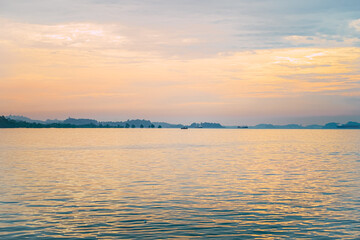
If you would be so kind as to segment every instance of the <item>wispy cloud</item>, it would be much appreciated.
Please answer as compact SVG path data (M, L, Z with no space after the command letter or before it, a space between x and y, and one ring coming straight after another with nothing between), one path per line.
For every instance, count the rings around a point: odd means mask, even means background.
M360 38L354 37L350 37L338 35L326 35L322 34L322 35L318 34L320 35L310 36L305 36L293 35L284 37L285 40L294 45L297 46L301 45L302 46L314 46L331 47L338 46L336 47L347 46L353 46L358 43L360 43Z
M56 1L47 1L35 0L30 2L25 0L11 1L0 0L0 16L15 22L55 27L72 23L93 23L90 27L96 29L101 25L105 26L116 25L121 29L101 29L105 31L119 30L119 32L112 32L127 41L127 48L141 50L154 49L170 56L189 55L193 57L200 57L221 52L250 50L251 49L286 48L302 44L319 47L323 44L340 47L358 45L358 37L349 32L349 21L356 29L357 23L354 17L360 11L357 0L347 0L346 4L331 0L320 0L313 2L290 1L286 0L270 1L263 0L259 1L229 0L219 2L206 0L192 1L146 1L142 0L106 1L72 1L68 0ZM51 37L72 37L68 35Z
M357 20L354 20L350 22L349 26L353 28L357 31L360 32L360 19L355 19Z
M21 46L44 48L58 47L93 48L108 48L121 47L127 40L121 33L120 27L116 25L106 24L84 23L73 23L50 25L21 23L9 21L4 19L0 19L0 23L2 27L0 30L0 35L3 41L10 41Z

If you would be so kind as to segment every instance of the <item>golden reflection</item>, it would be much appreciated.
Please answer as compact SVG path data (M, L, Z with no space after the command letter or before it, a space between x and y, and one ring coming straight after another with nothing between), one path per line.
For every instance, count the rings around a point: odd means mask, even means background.
M332 236L353 235L355 230L349 226L358 220L355 200L359 184L358 171L358 149L359 135L357 130L201 130L181 131L177 129L155 129L147 131L139 129L14 129L1 131L0 147L1 175L2 186L0 200L3 206L0 211L2 218L0 224L8 236L21 236L26 233L32 236L102 237L107 238L132 237L162 233L166 237L216 233L220 236L253 236L258 235L272 237L279 235L291 237L302 236ZM17 226L22 232L12 231L10 226ZM332 227L327 228L331 221Z

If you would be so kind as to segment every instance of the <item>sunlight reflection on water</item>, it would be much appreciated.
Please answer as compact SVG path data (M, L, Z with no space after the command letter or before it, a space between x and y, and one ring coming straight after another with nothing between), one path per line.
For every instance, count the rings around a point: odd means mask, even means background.
M360 130L224 130L190 129L185 131L178 129L1 129L0 140L0 239L47 238L85 238L89 239L146 238L155 239L178 238L287 238L357 238L360 232Z

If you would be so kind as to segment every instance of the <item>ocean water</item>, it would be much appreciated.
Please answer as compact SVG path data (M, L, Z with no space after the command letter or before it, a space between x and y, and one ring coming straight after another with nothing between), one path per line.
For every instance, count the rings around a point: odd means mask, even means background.
M196 129L183 130L177 129L0 129L0 239L169 239L173 238L188 239L200 238L237 239L280 239L284 238L309 239L360 239L360 130L302 130Z

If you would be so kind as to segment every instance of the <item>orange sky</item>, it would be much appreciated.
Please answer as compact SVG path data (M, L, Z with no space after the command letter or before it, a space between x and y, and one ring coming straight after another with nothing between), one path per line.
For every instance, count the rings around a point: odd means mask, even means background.
M360 93L359 89L360 74L358 38L345 36L342 42L313 37L293 35L282 37L282 41L294 43L283 47L240 49L200 53L196 47L205 44L203 39L180 33L175 37L171 29L154 30L149 28L132 29L124 23L109 22L77 21L54 23L32 23L2 17L0 21L0 104L1 114L18 114L40 119L51 118L90 117L102 120L123 120L129 118L147 118L153 120L175 121L210 120L236 124L249 118L279 117L322 116L360 116ZM355 32L360 31L360 23L357 19L348 22L347 26ZM224 34L221 29L208 25L203 31ZM309 41L320 42L311 46L294 46L300 43L309 44ZM171 49L162 49L161 46L171 46Z

